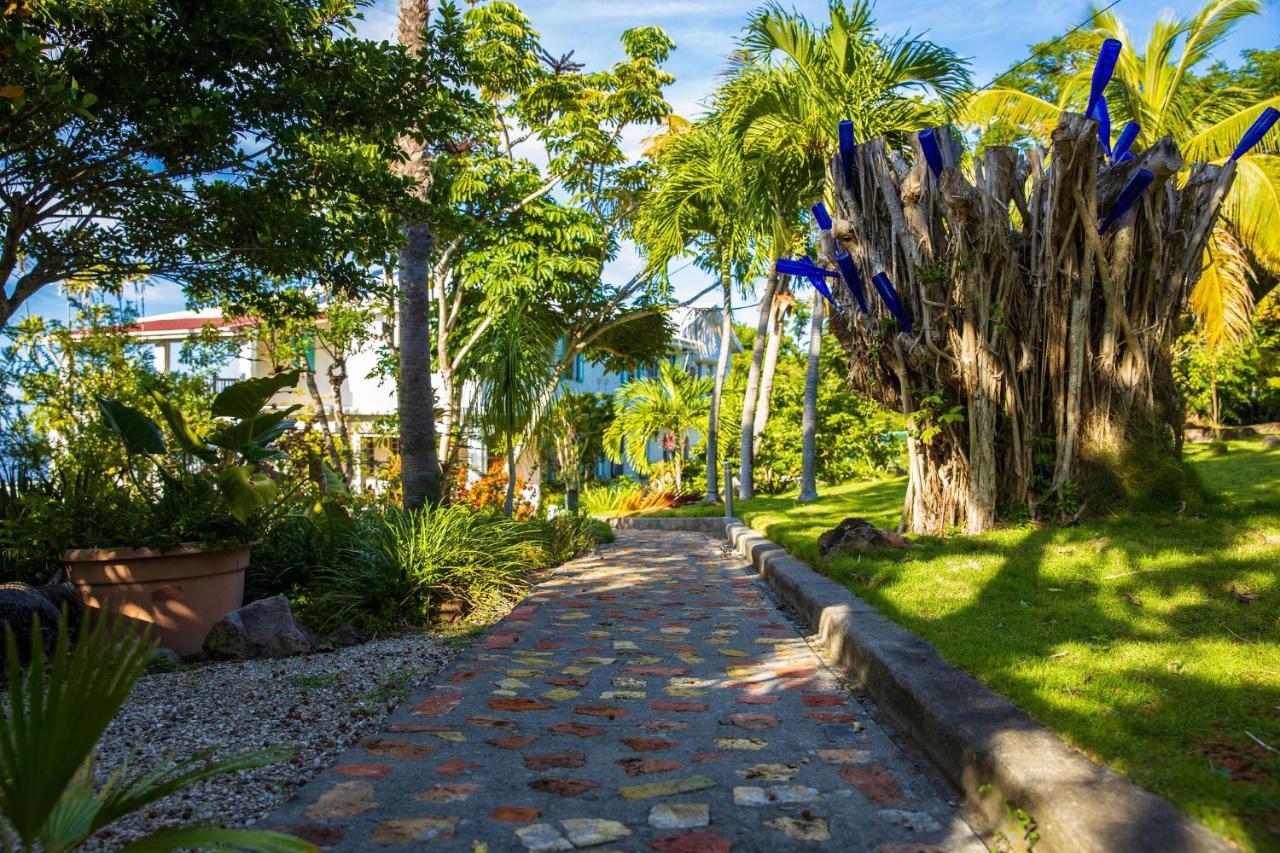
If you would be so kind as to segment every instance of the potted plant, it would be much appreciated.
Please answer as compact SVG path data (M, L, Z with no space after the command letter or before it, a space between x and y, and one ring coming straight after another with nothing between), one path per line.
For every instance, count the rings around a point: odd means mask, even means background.
M206 437L199 437L175 404L156 391L151 393L171 440L149 415L110 398L98 400L104 423L122 440L127 458L119 485L130 493L123 501L117 491L112 510L126 516L119 525L96 526L98 536L119 537L114 541L88 542L64 554L67 573L88 608L110 611L154 626L162 643L182 656L198 653L212 624L243 604L244 578L256 532L268 511L280 501L275 463L286 456L273 445L296 423L289 416L301 406L265 410L276 393L296 385L299 374L295 371L235 382L215 396L210 411L216 426Z

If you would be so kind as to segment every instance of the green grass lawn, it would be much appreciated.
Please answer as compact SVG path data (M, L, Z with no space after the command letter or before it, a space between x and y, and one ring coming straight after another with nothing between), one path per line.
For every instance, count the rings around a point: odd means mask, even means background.
M827 488L821 501L799 506L791 494L739 502L734 509L744 521L844 585L898 623L931 641L945 657L1009 698L1087 754L1169 800L1245 848L1280 850L1280 756L1249 736L1280 750L1280 451L1264 452L1258 440L1230 442L1230 453L1215 457L1199 446L1188 450L1194 467L1215 498L1183 512L1148 513L1089 520L1075 528L1022 526L973 537L919 538L912 549L822 560L815 549L818 535L845 517L856 514L884 527L896 524L905 486L903 478ZM719 507L692 507L671 511L678 515L716 514Z

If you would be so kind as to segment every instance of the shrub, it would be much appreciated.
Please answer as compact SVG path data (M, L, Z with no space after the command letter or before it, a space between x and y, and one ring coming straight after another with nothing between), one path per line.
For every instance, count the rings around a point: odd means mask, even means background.
M504 460L498 459L492 463L487 473L473 483L468 482L469 468L459 465L449 481L447 504L464 504L475 509L489 510L500 512L504 509L508 478ZM529 499L527 486L523 480L516 479L516 496L513 517L526 520L534 516L536 508Z
M617 517L672 508L701 499L701 492L686 484L683 490L678 491L672 486L655 486L652 482L647 486L627 480L620 480L605 484L590 484L584 487L581 498L581 508L584 513L599 518Z
M294 501L270 522L252 551L251 563L246 574L246 599L250 601L278 594L286 595L299 606L305 620L308 595L319 568L335 562L335 557L348 546L358 525L357 516L366 511L357 503L354 507L346 500L321 497L313 501Z
M352 621L373 632L424 624L448 610L453 615L464 616L497 611L523 592L528 583L527 570L548 564L547 547L543 533L529 523L507 519L460 504L409 511L371 511L359 517L337 558L317 572L313 599L315 618L325 628Z
M537 523L543 528L547 552L547 566L555 566L587 553L598 544L612 542L614 538L612 530L607 524L587 515L562 513L554 517Z

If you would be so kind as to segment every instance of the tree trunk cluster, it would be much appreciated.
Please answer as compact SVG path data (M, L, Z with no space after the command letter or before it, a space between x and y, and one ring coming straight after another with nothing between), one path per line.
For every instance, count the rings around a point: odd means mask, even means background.
M916 533L989 530L1003 516L1076 516L1106 488L1125 493L1121 461L1137 449L1178 465L1183 409L1171 376L1171 353L1220 205L1234 177L1234 166L1196 165L1179 186L1182 156L1168 137L1124 163L1111 164L1101 152L1096 122L1067 112L1054 130L1049 151L989 147L964 170L950 128L938 128L945 168L935 177L917 144L912 165L878 139L860 145L843 169L838 155L830 165L837 198L833 234L859 267L870 313L861 313L848 287L834 287L841 310L832 317L832 329L848 355L850 387L904 414L908 424L909 484L901 528ZM1148 169L1156 179L1127 214L1102 234L1099 225L1137 169ZM893 318L871 284L872 274L887 273L913 326L908 335Z

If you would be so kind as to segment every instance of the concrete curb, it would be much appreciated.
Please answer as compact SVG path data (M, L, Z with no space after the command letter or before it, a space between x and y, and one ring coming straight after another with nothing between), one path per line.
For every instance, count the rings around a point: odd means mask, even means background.
M707 517L669 517L628 516L607 519L614 530L680 531L705 533L718 536L724 533L726 520L723 516Z
M1178 811L1174 806L1076 752L1005 699L946 661L927 642L886 619L865 602L736 519L724 521L724 535L781 596L805 618L827 652L911 736L964 795L988 832L1002 834L1014 847L1083 853L1095 851L1230 851L1235 849L1206 827ZM1028 837L1029 817L1039 838Z

